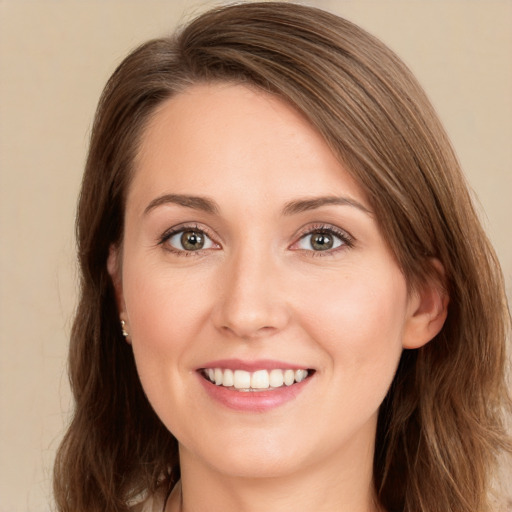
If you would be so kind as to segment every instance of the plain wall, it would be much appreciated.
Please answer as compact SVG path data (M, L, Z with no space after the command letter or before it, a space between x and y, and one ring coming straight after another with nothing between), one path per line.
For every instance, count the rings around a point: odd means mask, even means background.
M213 2L132 0L116 1L59 0L54 1L0 0L0 512L44 511L51 508L51 465L71 407L66 371L67 342L76 298L76 281L73 226L76 201L95 105L106 79L127 52L146 39L167 33L178 23L203 10ZM360 24L388 44L407 62L425 87L449 133L473 189L480 199L482 218L502 262L508 293L512 296L512 2L484 0L335 1L321 0L304 2L331 10Z

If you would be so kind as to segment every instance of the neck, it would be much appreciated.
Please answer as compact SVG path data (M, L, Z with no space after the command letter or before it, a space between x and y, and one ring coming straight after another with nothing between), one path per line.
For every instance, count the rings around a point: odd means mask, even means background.
M169 501L167 511L172 512L194 512L206 510L213 512L302 512L314 510L320 512L376 512L380 510L376 503L372 477L372 459L373 449L368 449L367 456L347 464L340 464L339 457L334 456L316 467L301 468L289 474L279 476L254 478L226 475L201 464L192 456L185 451L181 451L181 463L182 479L173 492Z

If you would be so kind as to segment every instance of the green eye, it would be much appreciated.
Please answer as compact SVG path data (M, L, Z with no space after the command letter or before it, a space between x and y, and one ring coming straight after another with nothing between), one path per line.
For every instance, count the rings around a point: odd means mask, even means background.
M180 252L190 252L213 248L215 245L209 237L202 231L198 229L183 229L176 232L167 237L166 243L170 245L173 250Z
M347 240L344 240L340 235L324 230L320 231L314 231L303 236L298 242L297 247L302 250L306 250L318 252L332 250L330 249L335 249L343 245L347 244Z
M314 250L320 251L327 250L333 248L334 244L334 238L332 235L325 233L315 233L310 235L310 239L309 243Z
M193 251L203 249L205 241L205 237L203 233L196 231L186 231L181 234L180 240L182 247L186 250Z

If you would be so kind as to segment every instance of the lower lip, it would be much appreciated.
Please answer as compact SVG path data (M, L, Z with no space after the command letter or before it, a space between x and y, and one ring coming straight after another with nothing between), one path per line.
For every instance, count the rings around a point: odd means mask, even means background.
M264 412L278 407L296 398L301 391L306 387L311 380L312 376L290 386L284 386L273 390L265 391L237 391L231 388L216 385L198 374L199 379L209 396L226 407L239 411L252 412Z

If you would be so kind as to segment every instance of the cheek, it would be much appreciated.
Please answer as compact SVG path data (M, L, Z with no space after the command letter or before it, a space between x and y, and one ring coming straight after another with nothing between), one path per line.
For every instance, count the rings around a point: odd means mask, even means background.
M197 283L184 273L173 272L156 265L139 265L134 261L126 263L125 271L124 290L126 309L135 359L140 379L149 399L157 410L159 400L174 392L182 396L186 392L183 382L185 375L181 370L187 368L186 359L188 349L193 346L205 314L205 296L201 293Z
M125 270L124 291L126 307L130 324L133 330L133 338L145 344L153 344L156 348L161 344L163 349L170 344L178 343L186 337L197 325L203 309L205 296L200 286L200 279L195 279L193 273L177 272L159 265L148 265L145 261L139 266L135 261L131 267L127 265Z
M302 289L301 293L304 298L302 316L305 327L330 356L330 362L334 370L341 369L337 374L342 379L349 378L359 383L361 389L373 383L382 382L380 393L389 385L393 377L402 349L402 339L407 307L407 291L405 281L400 272L388 270L379 272L369 272L362 269L354 269L338 279L330 279L322 289L321 293L313 287L309 290Z
M339 275L332 275L325 279L321 286L317 283L305 289L306 283L302 283L297 292L303 299L304 318L317 325L324 333L326 338L338 337L360 343L373 343L380 339L392 339L401 334L404 325L407 303L407 291L404 277L396 272L378 271L369 272L365 269L355 269Z

